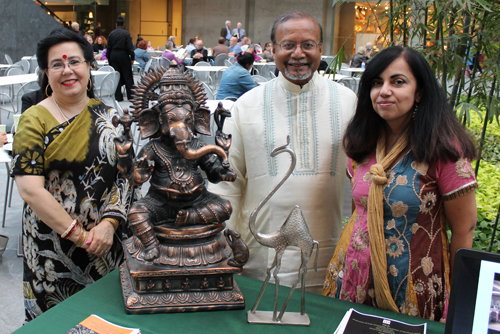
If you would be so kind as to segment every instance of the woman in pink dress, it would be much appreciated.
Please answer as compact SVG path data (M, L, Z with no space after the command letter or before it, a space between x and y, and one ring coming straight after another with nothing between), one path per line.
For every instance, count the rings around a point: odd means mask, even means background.
M471 248L477 217L475 191L477 184L470 162L475 156L475 146L456 118L443 92L424 57L412 49L395 46L383 50L370 61L361 79L357 109L344 137L344 147L349 159L347 172L352 185L354 213L343 231L328 270L323 292L324 295L438 321L446 321L450 286L450 275L455 252L460 248ZM451 232L450 244L447 235L447 222Z

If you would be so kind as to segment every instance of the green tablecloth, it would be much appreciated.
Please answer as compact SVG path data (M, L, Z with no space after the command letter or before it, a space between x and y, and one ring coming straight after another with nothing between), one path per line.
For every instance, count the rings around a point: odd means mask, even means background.
M125 312L119 279L119 271L116 270L45 313L33 321L14 332L18 334L27 333L48 333L53 334L64 333L91 314L96 314L109 321L125 327L140 328L142 334L163 333L218 333L260 333L286 334L299 333L333 333L347 310L353 307L360 312L373 314L415 324L424 323L424 319L412 317L374 308L364 305L360 305L310 293L306 293L306 312L312 321L309 327L296 326L247 324L247 311L251 308L262 285L262 282L240 276L234 276L245 298L246 304L246 310L151 314L129 315ZM273 301L274 285L269 284L260 304L258 310L272 310ZM293 312L300 312L300 292L296 290L286 311ZM444 333L444 324L427 320L429 334ZM288 292L288 288L280 287L280 307Z

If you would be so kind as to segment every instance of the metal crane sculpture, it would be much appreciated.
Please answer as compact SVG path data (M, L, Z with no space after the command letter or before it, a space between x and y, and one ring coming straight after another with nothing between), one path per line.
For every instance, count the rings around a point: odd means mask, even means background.
M319 249L319 243L313 240L302 212L298 204L294 207L285 221L279 230L270 234L263 234L256 231L256 218L258 213L261 209L289 177L292 173L296 165L296 154L288 147L290 140L287 135L287 144L274 149L270 155L273 157L286 152L291 155L292 162L287 172L280 181L259 204L252 213L249 220L249 227L251 232L260 244L267 247L274 248L276 253L273 263L267 270L267 275L256 301L252 309L248 314L249 322L264 323L270 323L263 319L267 316L251 317L255 314L259 303L270 279L272 269L275 268L273 274L276 286L275 291L274 306L272 316L272 323L283 323L282 319L291 297L299 281L301 282L301 316L305 316L305 321L294 321L290 324L301 325L309 325L309 319L305 312L305 281L307 270L307 264L309 261L315 244L317 249L314 267L317 271L317 264ZM300 248L301 252L301 264L298 273L297 279L292 286L278 316L277 314L279 287L279 279L278 274L280 270L281 260L285 250L289 246L295 246ZM257 312L263 314L271 312L269 312ZM250 318L258 320L251 320Z

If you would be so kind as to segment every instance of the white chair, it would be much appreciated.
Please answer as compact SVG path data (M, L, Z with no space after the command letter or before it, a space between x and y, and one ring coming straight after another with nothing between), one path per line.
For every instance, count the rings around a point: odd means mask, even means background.
M30 92L35 91L40 89L40 87L38 83L38 81L32 81L27 83L26 83L20 87L21 88L17 91L16 98L16 113L19 113L23 111L21 111L22 105L22 96L27 93Z
M228 97L224 98L224 100L228 100L235 101L239 98L238 97L232 96L226 96Z
M148 72L151 67L153 60L153 58L149 59L145 66L144 70L143 71L141 67L141 71L140 74L143 75L143 74Z
M273 78L270 74L271 68L269 65L265 64L260 67L260 75L269 80Z
M36 73L36 69L38 66L37 58L35 54L34 56L31 57L29 63L30 61L30 73Z
M108 65L106 65L101 67L97 70L100 71L113 72L115 71L113 67Z
M225 59L224 61L224 65L228 67L229 67L233 66L233 62L232 64L229 59Z
M234 65L236 61L235 58L237 57L233 56L230 56L229 59L230 62Z
M215 57L214 64L216 66L225 66L225 60L229 59L229 55L225 53L221 53L223 54L220 54Z
M23 59L15 63L22 67L23 70L25 74L28 74L30 69L30 63L26 60Z
M165 57L162 57L160 60L160 66L165 67L163 68L168 69L170 67L170 63L171 63L169 59Z
M20 66L16 66L16 64L13 66L9 67L6 73L7 76L17 75L21 75L26 73L24 71Z
M164 47L160 45L161 46L158 46L157 50L160 51L165 51L165 47Z
M213 82L210 72L200 71L195 71L197 70L193 71L196 78L201 81L204 82L213 87ZM198 63L193 66L211 66L209 63L205 62L198 62Z
M21 68L19 64L15 64L8 68L6 72L6 76L10 76L21 75L25 74L24 70ZM9 89L7 94L9 95L11 100L14 101L15 97L15 92L20 85L11 85L10 84ZM15 106L13 106L13 110L15 113ZM7 118L11 117L10 116L10 113L9 113Z
M210 88L206 83L202 81L202 84L205 91L207 95L208 100L215 100L214 94L212 90Z
M357 92L357 85L358 85L357 81L353 78L347 77L348 78L343 78L337 81L338 83L343 85L349 88L355 92L356 94Z
M0 92L0 110L6 110L8 113L7 119L8 118L10 117L10 113L15 113L15 106L13 100L10 95L10 94L2 92ZM7 109L10 108L11 108L11 110Z
M13 63L12 59L9 55L5 54L5 58L7 62L7 64L8 64L12 65Z
M220 85L221 80L227 68L221 68L215 73L214 80L214 93L216 93L217 92Z
M252 79L257 82L266 82L269 80L264 77L260 75L252 75Z
M104 76L100 85L100 87L97 95L100 100L106 104L113 105L117 108L116 103L115 97L115 93L119 83L120 73L115 71Z
M202 61L198 62L193 66L212 66L210 63Z

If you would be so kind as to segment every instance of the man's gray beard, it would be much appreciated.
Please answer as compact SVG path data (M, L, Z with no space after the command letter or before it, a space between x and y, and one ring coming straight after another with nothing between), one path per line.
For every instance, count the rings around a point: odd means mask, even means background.
M292 80L305 80L311 77L312 73L312 70L310 66L308 72L302 75L295 75L289 72L287 67L285 67L285 71L284 76L289 79Z

